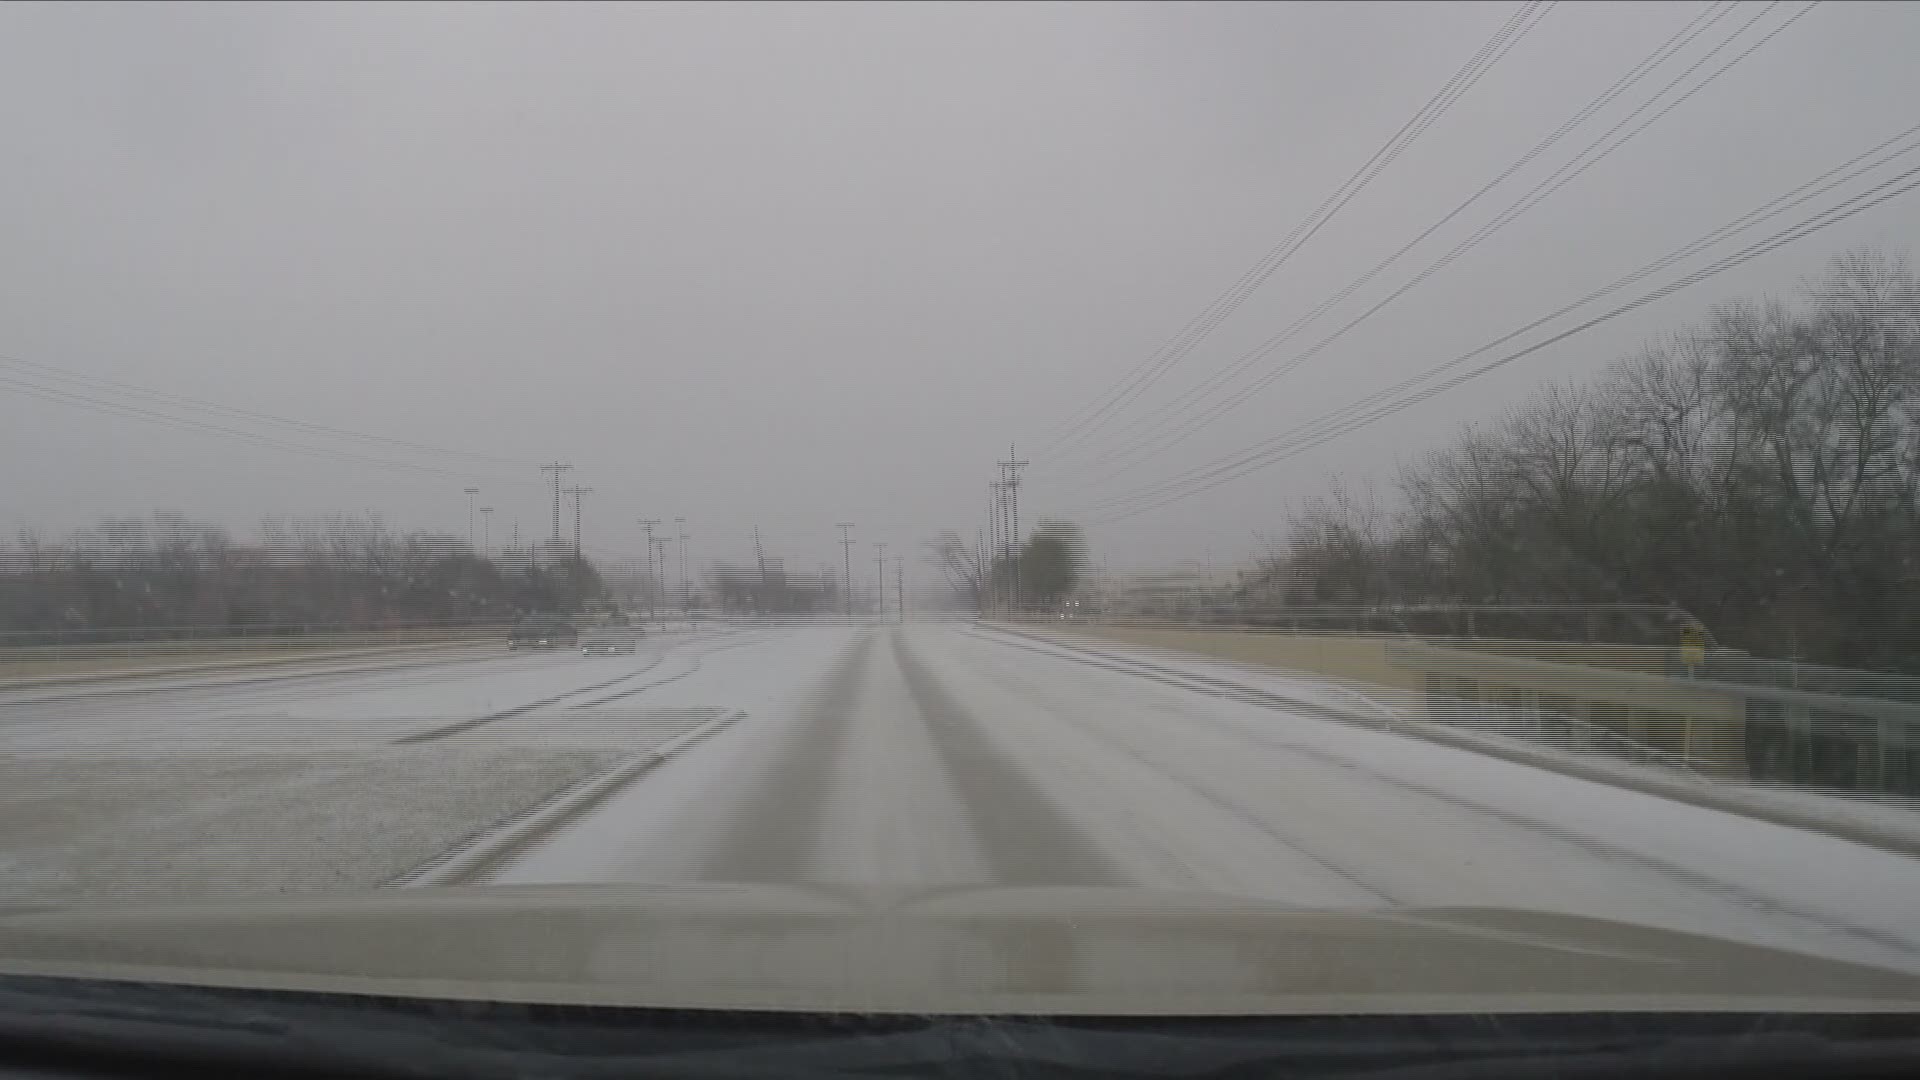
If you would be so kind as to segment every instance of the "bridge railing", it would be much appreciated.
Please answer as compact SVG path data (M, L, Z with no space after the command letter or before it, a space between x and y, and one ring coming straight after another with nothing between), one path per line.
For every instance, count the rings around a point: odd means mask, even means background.
M1123 640L1306 673L1378 690L1382 696L1441 724L1472 726L1722 779L1824 791L1920 798L1920 701L1907 699L1909 680L1829 669L1805 680L1818 689L1783 685L1774 666L1754 667L1751 659L1712 652L1706 664L1688 668L1675 647L1596 645L1558 641L1456 640L1404 634L1335 633L1174 623L1166 620L1081 621L1058 626Z

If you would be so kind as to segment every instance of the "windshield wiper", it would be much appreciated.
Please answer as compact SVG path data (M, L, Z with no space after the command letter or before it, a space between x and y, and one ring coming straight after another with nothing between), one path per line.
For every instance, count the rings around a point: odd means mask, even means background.
M949 1017L636 1009L362 997L0 975L0 1065L180 1072L372 1077L491 1076L606 1077L644 1075L707 1077L1321 1077L1435 1080L1489 1076L1697 1076L1753 1069L1908 1075L1920 1067L1920 1017L1910 1014L1671 1014L1627 1013L1301 1017Z

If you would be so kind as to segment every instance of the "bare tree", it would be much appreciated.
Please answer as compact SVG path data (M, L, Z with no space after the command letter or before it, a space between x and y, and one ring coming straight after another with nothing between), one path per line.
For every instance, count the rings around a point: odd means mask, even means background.
M940 569L950 589L957 595L973 605L976 610L985 610L990 568L984 555L974 547L965 543L956 532L946 531L927 543L929 560Z
M1271 591L1275 577L1292 573L1292 598L1450 598L1463 601L1634 600L1676 604L1707 618L1726 641L1760 651L1920 671L1903 643L1920 636L1920 280L1902 263L1868 252L1841 257L1809 285L1802 304L1762 303L1725 307L1699 329L1665 339L1620 362L1590 386L1550 386L1492 424L1466 428L1451 444L1401 472L1402 509L1389 519L1360 512L1340 489L1296 513L1284 550L1262 560L1255 580ZM1299 578L1311 566L1317 586L1303 591Z

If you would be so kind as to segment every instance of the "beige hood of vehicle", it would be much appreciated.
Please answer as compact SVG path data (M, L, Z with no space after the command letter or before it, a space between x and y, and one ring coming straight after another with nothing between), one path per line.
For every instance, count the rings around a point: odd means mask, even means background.
M0 908L0 972L399 996L656 1007L914 1013L1189 1014L1761 1010L1875 1011L1920 1009L1920 976L1603 920L1496 909L1434 909L1385 913L1299 911L1236 898L1130 889L1002 888L910 892L723 885L671 887L585 885L384 890L318 898L160 905Z

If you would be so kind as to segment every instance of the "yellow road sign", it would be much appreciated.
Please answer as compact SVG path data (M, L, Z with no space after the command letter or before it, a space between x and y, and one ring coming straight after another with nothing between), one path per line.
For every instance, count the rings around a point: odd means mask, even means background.
M1701 666L1706 659L1707 639L1703 630L1696 626L1689 626L1682 629L1679 642L1680 659L1684 665L1691 669Z

